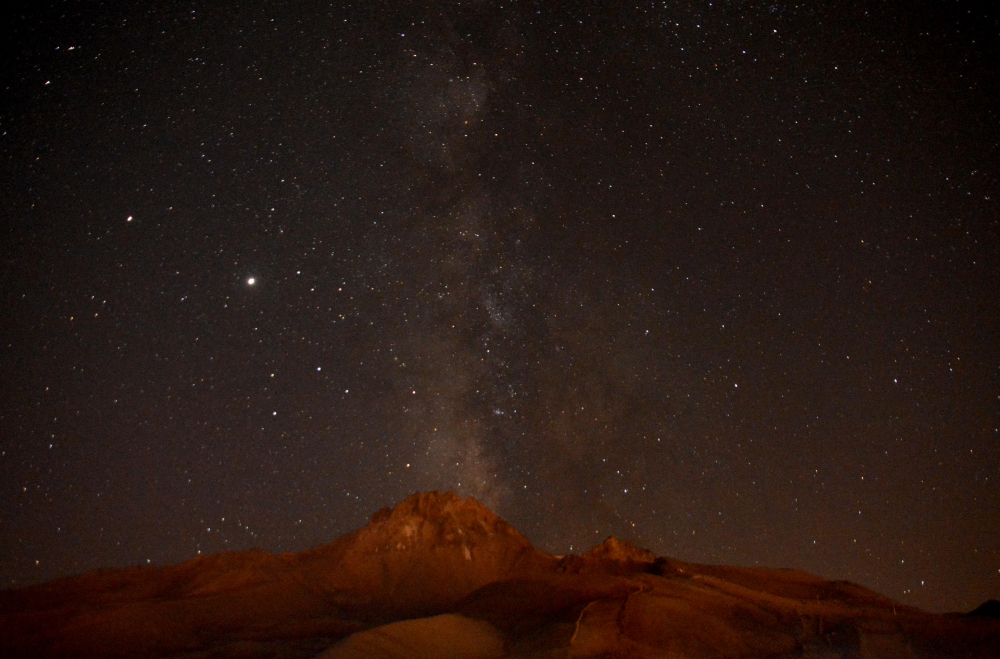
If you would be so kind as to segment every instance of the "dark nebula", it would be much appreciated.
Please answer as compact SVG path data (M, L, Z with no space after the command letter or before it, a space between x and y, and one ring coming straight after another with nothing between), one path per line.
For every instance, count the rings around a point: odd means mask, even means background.
M14 587L100 567L171 563L225 549L299 550L332 540L414 491L440 489L478 498L550 553L580 553L613 535L683 561L795 568L852 581L929 611L968 610L1000 593L1000 287L998 13L967 2L781 4L528 2L158 3L29 3L5 16L0 113L3 393L0 399L0 579Z

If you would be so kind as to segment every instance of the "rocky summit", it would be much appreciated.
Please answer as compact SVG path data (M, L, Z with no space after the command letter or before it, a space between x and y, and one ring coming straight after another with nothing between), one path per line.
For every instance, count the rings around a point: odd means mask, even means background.
M556 557L534 548L527 538L476 500L436 492L413 495L394 508L378 511L367 525L330 543L301 553L231 552L197 558L179 565L96 572L0 593L0 657L357 658L365 657L562 658L577 657L690 658L726 657L903 658L1000 658L1000 625L993 602L968 615L940 615L909 608L853 583L829 580L792 570L697 565L662 557L612 537L584 554Z

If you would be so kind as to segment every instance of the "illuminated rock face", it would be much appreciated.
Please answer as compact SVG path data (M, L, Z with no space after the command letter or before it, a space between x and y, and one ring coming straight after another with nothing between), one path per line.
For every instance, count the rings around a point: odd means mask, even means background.
M544 573L554 569L559 561L533 547L527 538L474 499L462 499L455 494L431 492L411 496L392 509L383 509L376 513L368 525L331 544L304 553L304 571L312 582L362 604L379 602L379 610L390 611L392 616L410 616L443 612L447 607L487 584L513 577Z
M475 500L434 492L415 495L375 514L368 525L331 543L294 555L254 551L203 556L176 566L93 573L0 594L0 657L167 657L191 652L191 656L288 657L458 657L727 657L994 658L1000 656L1000 624L987 605L975 615L934 615L911 609L851 583L829 581L798 571L697 565L660 557L613 537L583 555L557 558L536 550L524 536Z

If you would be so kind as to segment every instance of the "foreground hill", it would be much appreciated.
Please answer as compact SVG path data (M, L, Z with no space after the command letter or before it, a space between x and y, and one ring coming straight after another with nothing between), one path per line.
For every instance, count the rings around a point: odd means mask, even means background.
M22 657L389 657L546 658L579 657L848 657L877 658L1000 657L1000 622L993 616L934 615L904 606L852 583L829 581L798 571L695 565L660 557L612 538L583 555L557 558L535 549L525 537L478 502L451 494L427 493L412 496L393 509L378 511L368 525L329 544L295 555L252 551L205 556L174 566L98 572L0 593L0 655Z

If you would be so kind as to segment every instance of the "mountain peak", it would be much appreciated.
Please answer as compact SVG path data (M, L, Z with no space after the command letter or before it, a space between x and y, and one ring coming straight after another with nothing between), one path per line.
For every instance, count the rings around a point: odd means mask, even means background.
M659 557L648 550L638 547L627 541L619 539L610 535L605 541L582 555L583 558L589 558L604 561L612 561L617 563L638 564L655 563Z
M523 549L530 548L530 542L519 532L474 498L464 499L452 492L434 492L415 493L391 509L385 507L373 515L370 523L360 532L378 548L400 551L422 545L443 547L460 545L466 555L476 545L494 544L499 541Z
M669 566L673 568L673 562L668 559L660 557L649 551L610 535L605 541L580 555L572 555L564 557L560 564L563 571L571 573L589 573L598 572L608 574L627 574L635 572L653 572L661 575Z
M465 499L453 492L432 491L415 493L392 508L382 508L372 516L371 523L376 524L391 519L397 520L418 517L431 521L457 517L479 519L486 523L495 524L499 519L491 510L472 497Z
M393 507L378 511L367 525L331 544L313 551L310 556L318 561L313 565L310 580L336 590L364 595L364 599L381 598L412 614L418 604L424 612L459 600L486 584L519 575L533 574L556 560L534 548L527 538L475 499L464 499L453 492L416 493Z

